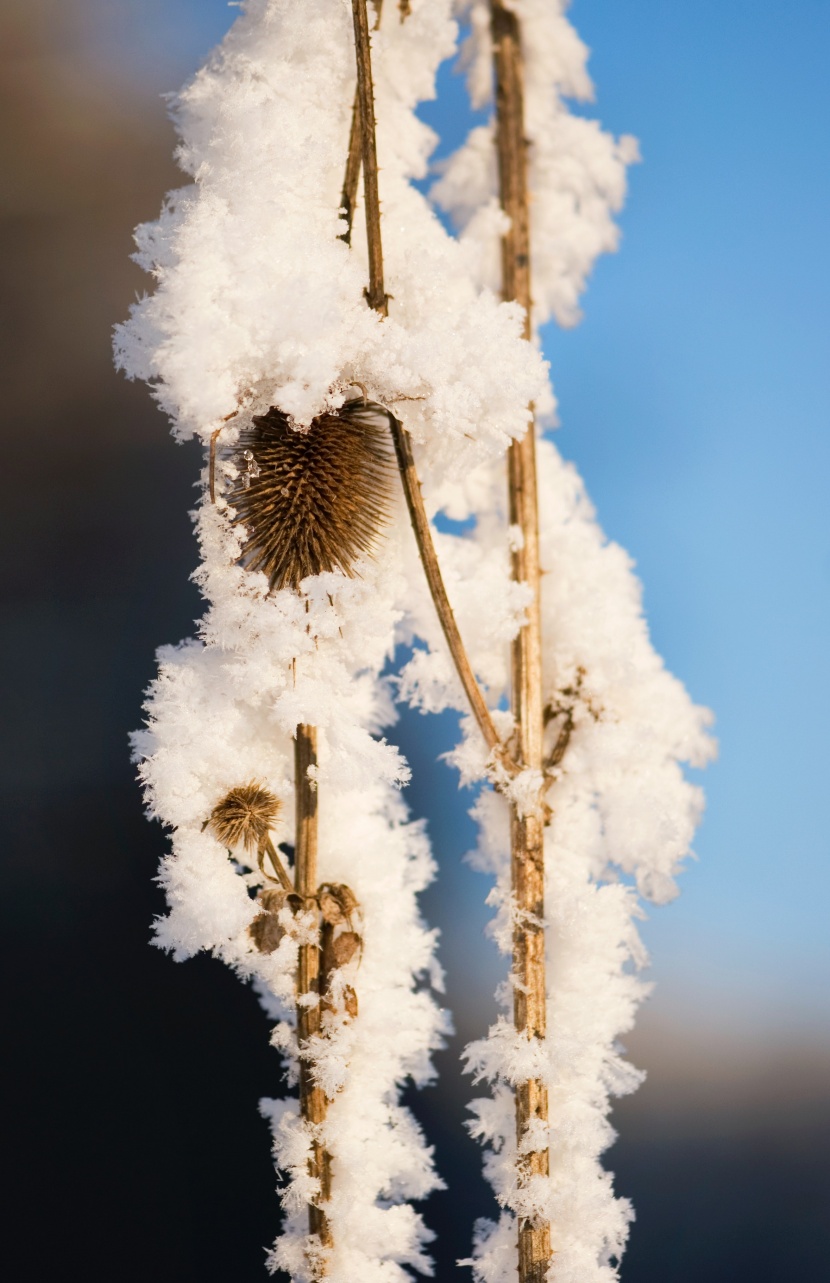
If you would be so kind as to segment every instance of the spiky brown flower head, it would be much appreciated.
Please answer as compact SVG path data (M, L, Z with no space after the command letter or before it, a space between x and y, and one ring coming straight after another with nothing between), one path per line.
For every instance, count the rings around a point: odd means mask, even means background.
M247 852L261 852L271 830L278 820L282 807L281 800L257 782L252 782L246 785L232 788L212 811L205 825L223 845L231 849L241 846Z
M248 570L265 572L271 590L296 587L308 576L338 569L350 576L359 555L371 553L388 518L393 490L394 460L388 428L389 412L377 403L355 398L337 410L317 416L306 430L294 429L284 412L274 407L241 430L236 448L241 477L227 498L236 512L234 523L248 527L241 560Z

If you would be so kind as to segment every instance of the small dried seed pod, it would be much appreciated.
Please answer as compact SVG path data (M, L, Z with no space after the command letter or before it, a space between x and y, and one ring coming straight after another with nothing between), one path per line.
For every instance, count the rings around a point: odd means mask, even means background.
M276 914L283 908L286 903L288 896L286 891L281 888L263 888L258 893L256 899L262 910Z
M333 938L331 946L331 954L333 965L338 968L347 965L362 948L362 939L356 932L346 931Z
M323 920L332 925L336 925L346 922L351 926L351 918L359 906L353 891L346 884L322 884L318 891L318 901Z
M234 788L215 806L205 825L221 843L232 850L240 846L247 852L259 852L280 814L281 804L278 798L258 783L254 782L247 785Z
M234 522L248 528L241 560L247 569L265 572L271 589L296 588L305 577L339 569L350 576L358 556L371 552L387 519L393 491L394 460L388 428L389 412L379 404L358 399L347 402L341 409L318 416L305 431L292 429L288 417L275 406L240 432L237 449L241 465L240 478L227 499L236 512Z
M276 914L269 912L263 912L258 914L248 926L248 934L259 952L269 954L275 951L286 933Z
M257 895L257 901L263 910L276 914L286 905L295 916L302 907L302 898L294 893L283 888L262 888Z

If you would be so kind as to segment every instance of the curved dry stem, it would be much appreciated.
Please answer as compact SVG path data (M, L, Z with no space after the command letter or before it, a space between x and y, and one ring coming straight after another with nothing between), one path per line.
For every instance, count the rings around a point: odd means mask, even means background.
M431 532L412 451L411 438L397 419L390 414L390 424L407 505L421 560L430 591L454 664L475 718L488 747L508 774L515 775L519 769L509 756L506 747L501 741L467 655L446 591Z

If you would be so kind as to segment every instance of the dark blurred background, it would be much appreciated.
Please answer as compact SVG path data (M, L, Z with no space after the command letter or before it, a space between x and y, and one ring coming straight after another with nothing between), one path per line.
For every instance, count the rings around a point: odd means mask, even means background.
M778 1283L783 1278L829 1278L830 1106L826 926L826 607L830 549L826 518L825 415L808 343L806 377L786 343L801 287L826 310L827 254L808 254L828 198L818 141L826 139L826 92L807 93L830 50L825 5L713 6L616 6L579 1L574 20L598 52L593 65L612 128L642 133L648 166L634 181L624 254L598 273L580 335L549 338L563 412L562 448L581 464L608 526L639 557L658 643L695 694L720 710L725 762L711 773L712 807L686 897L647 930L660 987L629 1044L633 1060L649 1070L648 1084L614 1110L621 1136L607 1159L638 1213L622 1273L626 1283ZM134 224L156 216L164 191L179 184L161 90L177 87L233 18L222 3L6 0L0 21L4 465L2 662L3 943L6 953L8 1169L9 1279L39 1280L65 1274L133 1283L255 1283L278 1224L275 1180L257 1098L279 1092L277 1059L255 998L221 965L203 957L178 966L148 945L149 922L164 906L153 879L164 835L145 821L126 746L159 645L189 635L200 605L188 577L196 563L188 516L199 459L191 448L175 447L147 392L113 373L109 331L148 282L129 259ZM457 1277L454 1259L468 1254L472 1219L492 1211L475 1147L461 1126L470 1086L457 1071L460 1045L487 1027L499 964L484 936L486 883L460 862L473 837L465 799L435 755L454 741L452 720L404 717L397 736L413 764L412 811L427 816L442 873L423 903L428 920L440 926L458 1035L438 1058L442 1085L411 1097L451 1189L428 1202L441 1281ZM757 404L801 400L789 457L769 449L770 495L756 459L773 432ZM680 364L689 389L709 362L708 404L693 425L683 421L688 397L668 390L665 362ZM821 562L816 574L768 556L761 535L771 529L777 549L786 525ZM671 331L668 302L708 265L724 288L717 297L684 293L684 330ZM722 196L714 234L707 201L694 208L696 172L707 172ZM773 364L751 334L766 299L776 318ZM719 319L750 333L720 368ZM774 384L764 399L741 355L747 343ZM768 241L740 268L755 209ZM668 224L678 235L664 262L689 264L667 277L660 256ZM723 273L705 248L726 238L731 270ZM705 138L733 129L733 151L706 151ZM748 102L726 67L731 57L757 97ZM787 81L784 107L768 91L776 66ZM704 517L683 526L677 504L702 504ZM684 239L679 211L690 204L694 234ZM776 253L789 264L786 282L775 279ZM775 633L779 657L765 658L764 639ZM803 515L776 525L787 502ZM729 495L712 478L740 478ZM788 159L801 156L794 192ZM682 473L692 498L672 489ZM803 608L791 594L804 575ZM750 493L759 507L738 518ZM447 79L450 109L461 90Z

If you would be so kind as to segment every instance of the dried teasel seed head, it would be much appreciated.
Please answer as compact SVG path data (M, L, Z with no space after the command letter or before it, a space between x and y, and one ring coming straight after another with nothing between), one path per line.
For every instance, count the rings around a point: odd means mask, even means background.
M318 901L323 920L331 925L337 925L346 921L351 927L351 917L359 907L358 901L352 890L346 884L322 884L318 891Z
M285 414L275 406L241 430L236 450L242 466L239 481L227 498L235 511L234 523L248 528L241 560L247 569L265 572L271 589L296 588L305 577L336 569L350 575L359 555L371 552L388 517L393 491L394 459L388 427L389 412L379 404L358 399L314 419L307 430L294 430Z
M281 803L277 797L257 782L234 788L215 806L205 826L222 844L231 849L242 846L246 852L259 851L278 818L281 811Z

